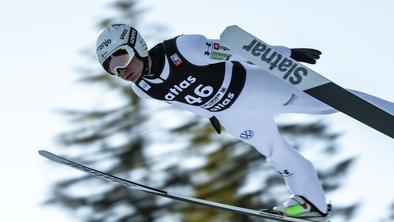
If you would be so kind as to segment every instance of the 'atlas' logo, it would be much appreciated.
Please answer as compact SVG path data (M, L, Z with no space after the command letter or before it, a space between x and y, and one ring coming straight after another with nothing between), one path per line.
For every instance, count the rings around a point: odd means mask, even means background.
M214 112L219 111L227 107L230 102L235 98L235 94L231 92L230 91L227 95L227 96L224 100L217 104L213 107L209 109L209 110Z
M195 82L196 82L197 79L195 77L191 76L190 75L187 79L179 83L178 85L176 84L169 89L170 93L169 91L165 96L166 101L167 100L171 100L175 99L177 95L178 95L186 89Z

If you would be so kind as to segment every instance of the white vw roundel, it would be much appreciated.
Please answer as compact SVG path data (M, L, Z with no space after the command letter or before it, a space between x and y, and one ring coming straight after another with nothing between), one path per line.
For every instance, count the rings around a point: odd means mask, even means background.
M240 135L240 138L246 140L250 139L254 136L254 132L251 130L247 130L243 131Z

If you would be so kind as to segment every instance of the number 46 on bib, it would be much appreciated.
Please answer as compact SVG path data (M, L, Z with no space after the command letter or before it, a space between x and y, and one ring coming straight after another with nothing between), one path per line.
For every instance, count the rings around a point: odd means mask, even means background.
M292 85L306 93L340 111L394 139L394 116L357 96L314 71L292 59L256 37L235 25L226 28L222 33L220 37L221 43L234 52L254 63L264 70L282 80Z

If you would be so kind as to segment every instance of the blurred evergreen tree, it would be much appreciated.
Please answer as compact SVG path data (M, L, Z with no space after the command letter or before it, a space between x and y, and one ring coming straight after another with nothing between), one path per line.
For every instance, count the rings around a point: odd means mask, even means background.
M78 149L78 156L72 158L102 171L151 186L173 192L228 204L257 209L273 207L287 198L289 194L280 175L265 163L265 159L253 148L225 134L217 135L210 125L208 120L200 119L188 112L172 109L166 104L160 104L149 101L142 101L133 94L129 86L103 73L100 68L100 72L89 70L83 71L81 81L87 84L98 83L117 93L118 99L124 103L108 110L97 109L92 111L70 110L63 110L63 114L67 115L75 129L59 135L59 142L64 145L65 153L73 154L73 148ZM174 201L131 190L85 175L58 182L53 187L52 197L46 203L51 204L58 204L71 210L86 222L109 221L119 222L128 221L183 221L187 222L242 221L265 221L260 219ZM338 189L344 176L353 162L353 158L340 159L335 157L339 152L336 142L339 134L329 132L328 126L320 121L314 121L304 124L282 124L279 130L301 151L313 150L318 155L314 159L326 162L318 171L327 193ZM143 11L137 7L138 1L117 0L112 5L116 16L104 19L98 23L100 29L112 23L127 23L141 30L143 37L148 39L165 30L161 26L151 25L140 28L140 16ZM351 205L345 208L334 209L349 220L357 206ZM89 50L88 56L96 63L93 50Z
M380 222L393 222L394 220L394 202L393 202L390 208L389 216L385 219Z

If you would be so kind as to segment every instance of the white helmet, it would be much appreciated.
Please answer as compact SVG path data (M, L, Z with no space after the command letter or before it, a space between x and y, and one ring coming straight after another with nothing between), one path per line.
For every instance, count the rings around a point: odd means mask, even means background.
M143 73L147 73L149 69L148 62L148 49L146 43L137 31L137 30L130 26L125 24L114 24L107 27L101 31L97 39L96 44L96 55L100 63L107 72L114 75L118 75L117 69L126 67L130 62L134 56L142 60L144 64ZM111 67L110 69L109 63L112 57L116 56L116 52L128 55L127 59L127 63L117 67Z

